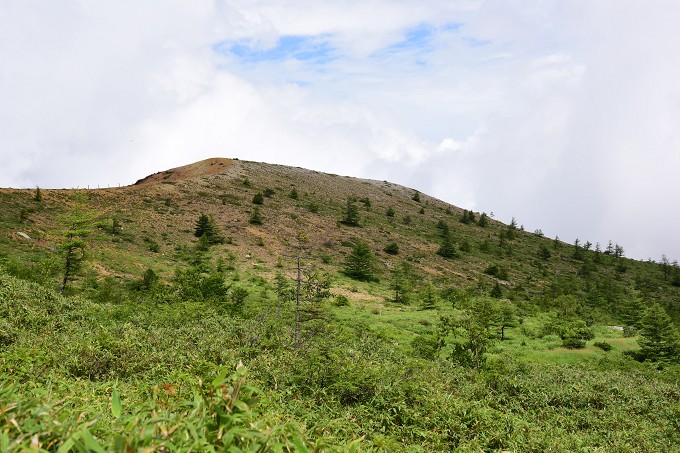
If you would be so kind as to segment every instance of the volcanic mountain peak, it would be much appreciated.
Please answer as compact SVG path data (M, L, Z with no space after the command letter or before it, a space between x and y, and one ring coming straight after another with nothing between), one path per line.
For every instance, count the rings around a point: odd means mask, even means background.
M137 181L133 185L141 185L198 178L222 173L234 164L234 160L225 158L211 158L186 165L155 173Z

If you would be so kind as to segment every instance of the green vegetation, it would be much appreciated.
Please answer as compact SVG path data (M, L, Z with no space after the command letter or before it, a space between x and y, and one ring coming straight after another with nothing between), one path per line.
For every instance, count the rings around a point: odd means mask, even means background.
M395 185L238 161L226 174L123 188L88 191L43 190L38 202L34 190L0 190L0 451L470 451L676 451L680 443L680 361L678 264L665 257L660 263L629 260L615 242L603 249L587 241L569 244L524 231L514 219L509 226L427 197L424 213L412 190ZM358 229L344 227L350 204L356 208ZM258 205L247 202L258 192L266 199L266 223ZM295 187L305 187L296 197L275 196ZM451 246L453 257L436 253Z

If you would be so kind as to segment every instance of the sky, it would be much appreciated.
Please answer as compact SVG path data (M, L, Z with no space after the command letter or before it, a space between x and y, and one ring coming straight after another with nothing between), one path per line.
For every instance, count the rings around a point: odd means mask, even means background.
M514 217L527 231L541 230L546 236L605 245L610 240L621 245L629 258L680 259L680 176L680 26L679 0L285 0L113 0L3 0L0 4L0 187L82 188L127 185L152 173L211 157L227 157L297 166L338 174L396 182L464 208L489 213L507 224Z

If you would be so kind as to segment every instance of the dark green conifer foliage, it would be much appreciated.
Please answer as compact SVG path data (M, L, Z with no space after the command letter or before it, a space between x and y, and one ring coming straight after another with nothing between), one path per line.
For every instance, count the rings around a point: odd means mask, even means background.
M420 193L421 192L415 191L412 196L412 200L418 202L422 201L421 200Z
M212 229L212 225L209 218L206 214L202 214L197 221L195 225L194 236L196 237L200 237L204 235L210 235L213 233Z
M451 236L450 229L448 224L442 220L440 220L437 225L437 227L440 231L441 239L442 241L440 247L437 252L437 254L445 258L449 259L458 257L454 242Z
M39 187L36 187L36 190L33 199L37 202L41 202L42 200L42 195L41 191Z
M203 243L208 245L208 246L216 244L223 243L224 239L221 235L213 219L204 214L202 214L197 221L195 227L194 236L198 238L205 237Z
M376 280L375 259L370 247L361 239L355 241L352 250L345 263L344 273L348 276L354 279L364 281L372 281Z
M679 359L678 355L679 353L680 341L677 329L664 309L659 304L655 303L645 311L640 323L641 325L639 342L640 346L639 357L645 360L668 363L678 363Z
M262 205L264 202L264 196L260 191L253 196L252 202L253 204Z
M249 219L249 223L253 225L262 225L263 223L263 218L260 211L259 207L255 207Z
M642 297L640 291L630 287L620 299L618 308L619 316L623 324L628 327L640 328L640 321L644 313L644 306Z
M466 224L476 223L475 222L476 220L475 215L473 211L464 210L461 219L460 217L460 222Z
M395 215L395 211L393 207L392 206L388 206L386 210L386 216L389 217L394 217Z
M297 200L299 199L299 195L295 187L293 187L289 194L289 197L292 199Z
M391 255L395 255L399 254L399 247L397 243L393 241L389 243L388 243L383 250L385 252Z
M503 295L503 293L499 283L497 282L496 281L495 285L489 294L491 297L496 298L501 298Z
M358 207L355 202L353 198L349 198L348 197L344 216L341 222L342 223L349 226L359 226L360 216Z
M487 227L489 223L488 217L486 213L482 213L479 218L478 223L479 226L482 227Z
M90 233L89 226L92 219L92 214L81 209L77 209L64 217L64 222L68 225L68 229L65 234L66 239L57 247L64 259L63 276L60 292L64 292L68 283L80 268L85 258L85 250L86 244L83 238L87 237Z
M546 246L544 245L542 245L539 250L539 257L542 259L547 261L551 256L550 252Z
M578 238L576 238L573 245L573 258L577 260L582 260L583 258L583 249L580 244L580 242Z

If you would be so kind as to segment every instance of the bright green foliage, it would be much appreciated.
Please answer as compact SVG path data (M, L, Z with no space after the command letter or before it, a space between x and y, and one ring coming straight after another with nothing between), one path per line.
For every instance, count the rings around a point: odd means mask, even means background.
M675 326L666 312L660 305L654 303L645 311L640 323L641 326L639 343L640 345L639 357L644 360L669 363L676 363L680 362L680 337Z
M465 311L461 316L455 317L442 317L440 321L440 343L448 345L449 354L448 358L458 365L480 369L486 361L485 355L494 341L494 335L490 328L489 321L473 311Z
M428 282L423 290L419 293L420 305L421 310L433 310L437 308L439 304L439 298L436 290L434 286L431 282Z
M367 243L361 240L356 240L353 245L351 253L348 256L345 262L344 274L356 280L369 281L376 280L375 258L370 248Z
M277 295L279 302L283 304L295 300L296 293L295 289L291 286L291 280L285 276L282 272L278 271L276 275L274 282L275 284L274 289Z
M501 341L505 340L505 329L509 327L515 327L518 325L517 312L517 308L510 300L504 299L499 301L498 302L498 323L500 326L501 333L500 338Z
M402 304L410 304L413 288L412 275L410 267L407 263L401 262L394 267L390 272L391 279L390 284L390 288L393 292L392 302Z

